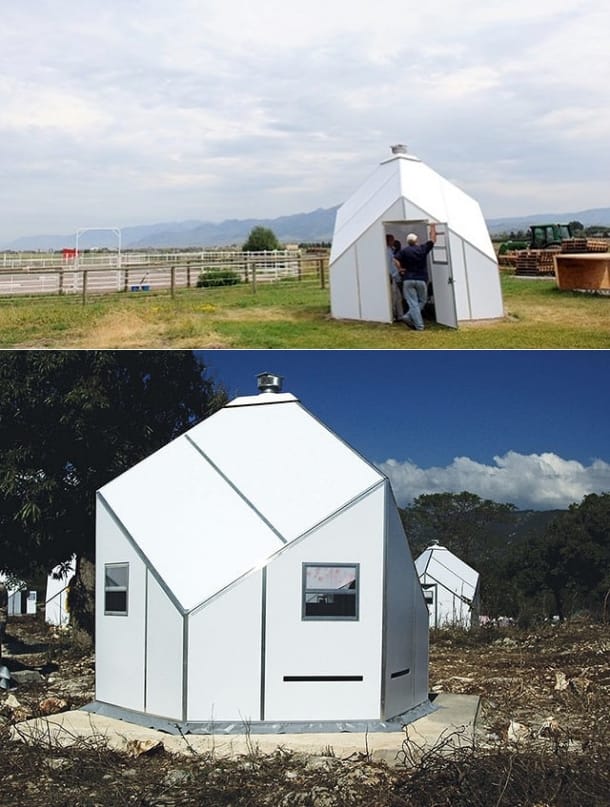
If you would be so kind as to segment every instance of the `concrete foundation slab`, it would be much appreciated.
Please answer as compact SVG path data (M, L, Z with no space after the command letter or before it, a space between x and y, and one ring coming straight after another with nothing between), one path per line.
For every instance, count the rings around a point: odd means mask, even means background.
M242 735L174 735L82 710L77 710L25 721L13 727L11 737L27 742L38 742L65 747L76 744L100 742L117 751L125 751L136 741L160 741L168 752L177 754L208 753L212 752L220 756L236 756L257 753L273 753L278 747L312 755L332 755L342 758L364 755L391 765L397 761L404 742L408 738L417 749L431 748L451 735L450 748L473 744L479 701L478 696L440 693L434 700L435 710L396 732L359 733L250 735L245 727Z

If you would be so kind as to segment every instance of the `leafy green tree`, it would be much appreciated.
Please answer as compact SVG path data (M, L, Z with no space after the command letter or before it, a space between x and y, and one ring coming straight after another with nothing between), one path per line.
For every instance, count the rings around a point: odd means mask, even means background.
M573 220L568 223L571 233L574 235L584 232L584 227L583 223L577 220Z
M511 610L513 601L511 589L502 571L502 565L515 521L516 508L511 504L504 504L485 499L466 491L457 494L451 493L424 494L416 498L411 505L400 512L414 556L419 555L433 540L437 541L479 572L481 577L481 608L484 613L495 615Z
M227 396L222 388L206 376L205 366L189 351L19 351L0 353L0 569L27 579L47 571L76 552L80 562L94 562L94 538L95 490L223 405ZM86 616L80 623L90 629Z
M411 505L402 511L402 519L415 552L418 554L434 539L459 556L467 563L472 564L479 563L490 542L490 534L500 526L512 523L515 507L511 504L501 504L481 498L477 495L464 491L460 493L446 493L424 494L416 498Z
M255 226L250 232L247 240L242 248L244 252L273 251L281 249L281 246L274 232L269 228L261 226Z
M580 607L586 607L599 612L610 587L610 493L589 495L553 520L539 539L530 541L512 561L512 568L517 586L525 596L542 601L545 593L550 594L552 599L545 609L549 616L551 612L563 619L568 615L568 611Z

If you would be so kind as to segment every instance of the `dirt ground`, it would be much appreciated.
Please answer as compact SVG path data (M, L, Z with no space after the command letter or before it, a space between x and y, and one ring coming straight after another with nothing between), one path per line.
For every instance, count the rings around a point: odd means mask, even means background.
M449 753L439 746L421 756L406 740L394 766L373 762L363 754L347 759L336 758L330 749L326 756L310 757L280 749L268 757L255 752L233 760L215 758L213 754L174 757L161 747L118 753L109 749L102 736L68 749L55 747L43 736L31 745L9 739L11 730L30 717L80 707L94 698L94 656L86 638L68 632L53 632L32 616L10 620L1 664L9 669L15 689L0 689L0 803L8 805L84 805L258 805L320 807L463 807L549 807L553 806L606 807L610 804L610 633L609 626L578 622L529 630L489 628L476 632L440 631L432 635L430 650L430 690L480 695L481 701L476 746Z

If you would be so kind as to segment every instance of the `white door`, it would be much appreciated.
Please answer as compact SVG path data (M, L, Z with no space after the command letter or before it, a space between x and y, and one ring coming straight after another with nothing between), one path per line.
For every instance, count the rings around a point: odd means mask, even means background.
M435 245L430 255L429 264L429 269L433 290L436 322L454 328L458 328L454 286L454 281L451 266L451 258L449 250L449 241L445 225L437 224L437 237Z

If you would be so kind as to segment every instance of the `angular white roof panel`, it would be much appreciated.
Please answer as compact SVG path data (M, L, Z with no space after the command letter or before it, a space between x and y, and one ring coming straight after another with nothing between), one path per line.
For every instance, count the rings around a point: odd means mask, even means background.
M191 609L261 563L283 545L282 541L233 488L201 455L183 435L100 489L100 493L185 610Z
M397 154L379 164L376 170L339 209L337 213L331 253L331 263L355 242L365 230L379 219L397 198L403 198L411 205L421 211L422 218L428 218L448 225L449 229L494 261L496 257L486 224L478 203L457 186L439 174L412 154Z
M255 567L263 564L273 553L384 479L383 475L307 412L292 394L265 393L236 400L104 486L99 493L186 611L191 609Z
M415 562L416 568L421 579L425 574L428 579L432 579L451 591L472 598L475 594L480 574L443 546L434 545L424 550Z
M296 399L282 403L272 403L273 394L263 394L236 406L241 399L223 409L191 430L189 436L218 469L289 542L384 478L381 474L304 409Z

